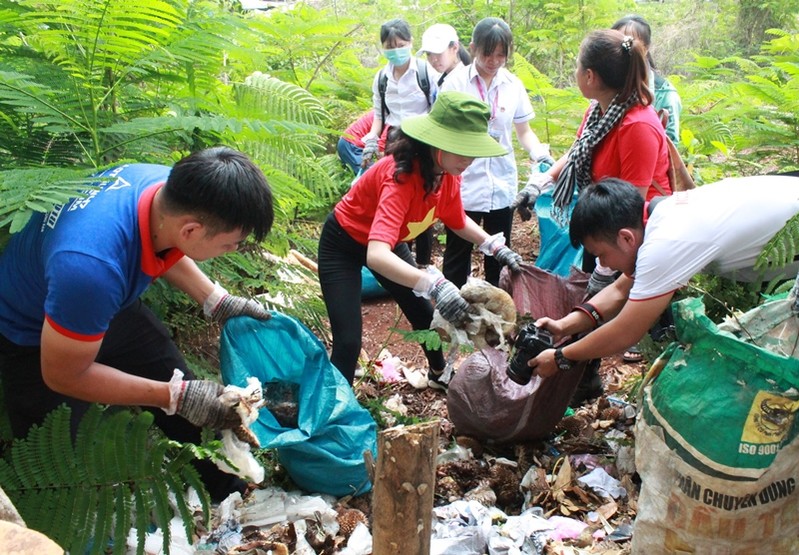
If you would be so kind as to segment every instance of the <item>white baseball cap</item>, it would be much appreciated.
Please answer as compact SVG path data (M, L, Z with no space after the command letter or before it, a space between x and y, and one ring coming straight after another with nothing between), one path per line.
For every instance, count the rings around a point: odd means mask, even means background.
M459 41L456 30L451 26L447 24L434 24L425 31L422 37L422 44L421 48L417 53L418 56L425 52L439 54L445 51L451 43L458 43Z

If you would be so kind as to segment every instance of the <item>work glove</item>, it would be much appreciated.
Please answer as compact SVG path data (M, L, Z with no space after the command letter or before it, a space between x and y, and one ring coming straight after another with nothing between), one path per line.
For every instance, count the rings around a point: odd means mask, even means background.
M261 320L269 319L271 315L267 309L257 300L231 295L217 283L214 289L204 303L203 307L205 315L222 325L231 317L243 315L249 316Z
M516 272L520 270L520 264L522 260L521 256L509 248L505 244L506 241L503 232L488 237L479 247L480 252L493 257L501 264L509 267L512 272Z
M555 163L555 161L550 154L549 145L545 143L540 143L529 152L530 158L534 163L539 164L539 171L544 172Z
M591 298L616 280L617 276L613 270L597 265L597 267L592 271L586 291L587 298Z
M436 308L442 317L457 327L461 326L464 322L469 314L470 304L462 297L458 288L450 281L442 277L439 281L436 282L430 292L432 298L436 304Z
M224 387L216 382L204 380L181 380L176 392L177 396L175 407L175 413L182 416L197 427L206 427L216 430L236 428L242 424L241 418L234 408L221 402L220 397L224 391ZM172 391L172 381L169 387Z
M362 168L367 168L373 161L377 157L378 151L378 142L377 138L371 138L364 140L364 146L362 150L362 162L361 164Z
M517 272L521 270L520 265L522 261L522 257L517 253L506 246L503 245L494 252L493 256L497 262L509 268L513 272Z
M532 215L531 210L534 206L537 199L542 192L553 187L554 183L552 176L547 173L532 173L529 178L527 183L523 189L519 192L510 206L511 210L517 210L523 222L530 219Z

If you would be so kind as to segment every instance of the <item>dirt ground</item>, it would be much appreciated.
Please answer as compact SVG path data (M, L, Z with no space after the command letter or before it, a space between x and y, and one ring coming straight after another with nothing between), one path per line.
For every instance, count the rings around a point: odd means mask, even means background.
M612 456L602 439L603 433L613 428L629 434L633 420L619 415L619 411L609 406L608 396L623 398L646 368L644 363L628 364L618 355L603 360L599 371L605 388L605 396L576 410L574 415L563 419L550 440L527 445L491 445L459 434L448 418L446 392L430 389L416 390L406 382L381 383L368 377L356 382L355 391L361 401L394 398L399 399L408 416L425 420L437 417L440 421L440 452L444 452L456 443L469 446L477 458L484 461L502 457L518 465L514 479L514 489L523 472L532 465L540 466L540 473L553 474L560 458L551 456L552 452L584 456L587 452L599 457ZM383 348L398 357L406 367L426 370L426 360L418 344L405 341L394 329L410 330L410 326L394 302L388 298L363 302L363 359L376 359ZM547 491L540 492L538 501L547 515L562 515L581 520L591 511L604 509L607 522L606 530L629 530L635 516L637 495L636 475L618 475L630 493L627 499L614 503L611 510L598 498L585 491L574 482L565 490L570 493ZM468 488L481 480L469 469L448 464L437 468L436 505L460 497L469 498ZM576 542L551 547L544 553L629 553L629 542L597 541L589 537ZM511 246L527 260L534 259L538 251L538 234L534 220L522 222L516 217ZM505 505L500 507L511 515L521 511L521 500L518 496L504 499ZM473 276L482 276L481 255L473 257ZM441 244L434 246L433 263L440 268L442 252Z

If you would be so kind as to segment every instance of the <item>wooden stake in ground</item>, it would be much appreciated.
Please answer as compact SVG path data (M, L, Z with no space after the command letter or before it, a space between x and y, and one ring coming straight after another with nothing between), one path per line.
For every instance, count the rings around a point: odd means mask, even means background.
M438 450L439 421L435 421L409 426L401 426L384 430L378 436L378 453L372 502L373 555L429 555L436 462Z

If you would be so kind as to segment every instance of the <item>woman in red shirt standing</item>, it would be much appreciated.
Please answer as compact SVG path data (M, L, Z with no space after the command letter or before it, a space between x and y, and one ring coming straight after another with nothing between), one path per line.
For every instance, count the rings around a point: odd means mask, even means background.
M443 317L457 325L468 317L469 304L461 297L458 288L433 267L424 270L417 268L407 243L439 219L448 227L512 269L517 269L522 257L504 245L504 241L494 239L465 214L460 196L460 175L476 157L502 156L506 150L488 134L489 107L484 103L464 93L450 92L440 94L430 113L403 119L387 148L386 155L360 177L327 218L320 237L318 256L320 284L330 320L333 341L331 361L352 384L362 339L361 290L361 267L368 266L381 284L394 298L414 329L429 329L433 314L432 298ZM446 365L442 351L424 349L429 363L429 380L432 387L445 388L440 378Z
M666 134L657 114L652 107L653 94L647 86L648 70L645 46L641 41L615 30L600 30L591 33L581 44L575 76L577 84L582 94L591 101L577 134L577 139L567 153L539 178L538 182L530 184L519 194L534 201L537 191L555 183L554 205L562 210L568 206L575 191L606 177L616 177L632 183L647 201L658 195L671 194L668 176L669 156Z

